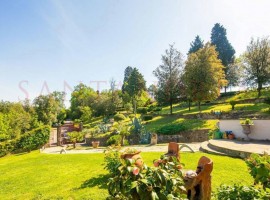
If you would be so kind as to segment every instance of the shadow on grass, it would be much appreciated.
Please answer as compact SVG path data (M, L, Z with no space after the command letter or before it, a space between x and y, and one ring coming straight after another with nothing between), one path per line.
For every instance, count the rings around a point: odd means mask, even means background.
M100 175L96 177L92 177L91 179L87 180L84 182L82 184L78 189L91 188L97 186L97 187L102 189L106 189L107 187L106 183L107 183L109 178L110 178L109 174L105 174L107 175Z

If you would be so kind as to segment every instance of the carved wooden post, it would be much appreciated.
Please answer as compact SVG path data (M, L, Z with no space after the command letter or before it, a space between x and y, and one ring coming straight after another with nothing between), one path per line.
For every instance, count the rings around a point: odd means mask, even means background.
M202 156L199 161L197 169L195 174L190 173L193 175L190 178L189 175L185 177L185 186L188 192L188 199L193 200L197 199L204 200L210 200L211 198L211 173L213 169L213 164L212 160L204 156Z

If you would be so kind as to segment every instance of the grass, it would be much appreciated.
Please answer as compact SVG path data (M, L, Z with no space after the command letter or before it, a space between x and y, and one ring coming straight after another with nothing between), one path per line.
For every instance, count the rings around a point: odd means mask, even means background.
M176 116L158 116L153 119L149 121L145 124L146 129L151 132L153 132L157 130L161 127L167 124L172 123L176 124L180 123L187 127L187 130L207 129L215 129L216 125L216 124L218 120L208 120L192 119L188 119L180 118Z
M14 155L5 157L0 159L0 169L1 173L0 186L0 199L83 199L91 199L100 200L105 199L108 195L106 184L108 178L107 173L103 168L103 154L59 154L55 155L41 154L37 151L28 154ZM186 164L186 169L196 169L197 162L202 155L206 155L212 159L214 163L214 169L212 174L213 178L212 184L214 189L218 187L221 183L231 184L235 183L252 184L253 181L243 160L232 158L199 153L181 153L181 162ZM142 153L142 157L149 166L152 166L152 160L159 158L162 153L154 152L156 153Z
M243 103L241 104L236 104L235 108L236 112L237 110L254 111L262 114L266 114L268 110L269 107L270 106L264 103ZM228 103L223 103L225 104L207 105L202 105L201 108L201 113L209 113L212 111L220 111L227 112L232 111L232 108L230 104ZM175 104L173 107L173 113L176 114L181 114L185 115L194 114L198 114L199 112L198 106L192 106L190 111L189 111L188 107L184 106L181 104ZM168 105L167 107L163 107L163 109L161 112L161 114L168 114L170 113L170 109Z

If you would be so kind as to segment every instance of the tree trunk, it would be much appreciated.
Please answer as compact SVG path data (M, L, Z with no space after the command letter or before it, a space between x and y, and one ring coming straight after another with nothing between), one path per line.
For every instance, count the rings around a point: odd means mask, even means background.
M191 100L190 99L188 100L189 112L191 109Z
M173 112L172 107L172 102L170 102L170 114L172 115Z
M227 86L225 86L224 88L225 94L227 91Z
M76 142L73 142L73 147L75 150L76 146Z
M122 135L121 140L121 146L124 146L124 141L125 137L126 136Z
M260 83L258 83L258 88L257 89L258 93L258 97L262 96L261 95L262 84Z
M201 112L201 102L200 101L198 102L199 112Z

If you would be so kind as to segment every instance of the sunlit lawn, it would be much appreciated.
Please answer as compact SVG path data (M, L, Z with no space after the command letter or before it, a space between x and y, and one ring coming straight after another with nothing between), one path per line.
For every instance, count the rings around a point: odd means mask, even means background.
M246 103L242 104L236 104L235 107L235 111L239 110L250 111L255 111L259 113L263 113L265 114L269 109L269 105L268 105L264 103ZM212 111L218 111L227 112L232 111L232 108L230 104L228 103L223 103L225 104L207 105L202 105L201 108L201 113L209 113ZM190 112L188 108L189 107L178 105L180 104L175 104L173 107L173 113L178 114L188 115L189 114L197 114L200 112L198 108L198 106L192 106ZM170 110L170 108L169 106L162 108L161 114L169 114Z
M161 127L167 124L173 123L175 124L180 123L184 125L187 129L187 130L206 129L215 129L216 125L216 124L218 120L208 120L192 119L188 119L180 118L176 116L158 116L153 119L154 120L148 121L145 125L146 129L150 131L155 131Z
M41 154L36 151L29 154L18 155L14 155L3 158L0 158L0 170L1 174L0 183L0 199L24 199L93 199L97 200L105 199L108 195L106 187L106 183L108 179L107 173L103 168L103 154L62 154L55 155ZM196 169L196 165L199 159L202 155L206 155L213 159L214 163L213 180L213 187L214 189L222 183L230 184L235 183L251 184L253 182L251 177L248 172L246 164L242 160L233 158L212 155L200 153L181 153L181 162L186 164L186 169ZM142 153L143 158L148 165L152 165L152 160L158 158L163 153Z

